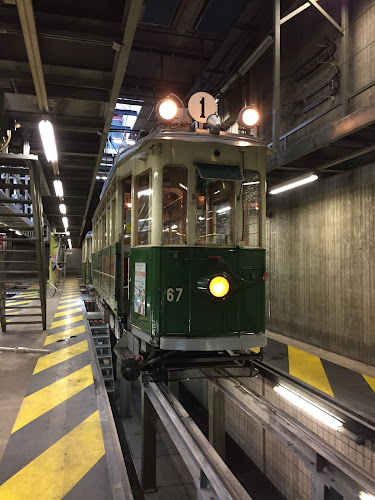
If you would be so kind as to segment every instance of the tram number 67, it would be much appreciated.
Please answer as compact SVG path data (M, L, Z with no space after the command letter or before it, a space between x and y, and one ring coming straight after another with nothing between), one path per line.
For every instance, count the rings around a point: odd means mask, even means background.
M166 297L168 302L179 302L180 299L183 292L183 288L168 288L166 291Z

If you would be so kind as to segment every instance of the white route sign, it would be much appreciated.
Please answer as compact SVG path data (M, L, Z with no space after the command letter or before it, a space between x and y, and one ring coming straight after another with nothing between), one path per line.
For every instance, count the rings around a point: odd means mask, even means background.
M211 115L217 113L218 107L214 97L206 92L197 92L191 96L188 102L188 110L192 118L196 121L202 123L206 123L207 118Z

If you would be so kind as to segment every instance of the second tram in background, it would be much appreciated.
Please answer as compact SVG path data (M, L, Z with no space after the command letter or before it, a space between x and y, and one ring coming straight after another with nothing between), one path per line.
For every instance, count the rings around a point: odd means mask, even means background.
M262 141L246 134L233 134L220 131L220 120L214 112L207 118L207 129L192 130L186 110L172 98L178 115L168 120L171 125L149 135L121 153L109 176L93 219L92 237L86 238L83 250L83 278L94 286L105 305L126 333L128 346L137 359L138 367L215 366L227 363L229 355L238 363L245 363L255 355L249 349L265 346L265 202L266 146ZM124 363L123 375L129 379L136 378L138 370L134 359ZM158 104L159 116L163 122L163 106L166 100Z

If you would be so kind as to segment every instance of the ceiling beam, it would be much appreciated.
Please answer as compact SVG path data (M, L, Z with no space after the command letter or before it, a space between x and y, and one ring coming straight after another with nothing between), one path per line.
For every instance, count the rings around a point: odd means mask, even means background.
M99 170L103 152L107 141L107 137L112 121L117 100L120 92L128 62L131 48L133 41L136 28L141 16L143 8L143 0L127 0L124 11L124 16L125 24L122 43L116 56L113 67L113 83L110 100L106 107L106 117L104 129L101 141L96 165L91 184L80 234L81 239L85 225L96 181L96 175Z
M45 84L41 60L34 15L33 8L31 0L16 0L17 7L28 57L38 104L39 108L42 112L48 112L49 108Z

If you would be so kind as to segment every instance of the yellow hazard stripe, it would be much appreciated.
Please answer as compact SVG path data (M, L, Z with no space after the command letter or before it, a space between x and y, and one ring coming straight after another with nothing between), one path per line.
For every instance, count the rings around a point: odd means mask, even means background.
M12 432L13 433L68 399L93 383L93 377L91 365L88 365L83 368L45 387L26 397L23 401L15 423Z
M88 344L86 340L83 341L55 352L51 353L40 358L39 359L34 370L33 375L58 364L74 357L84 352L88 351Z
M21 500L62 499L99 460L105 453L104 445L100 421L99 412L95 410L93 414L67 434L0 486L0 498L4 499Z
M62 320L56 321L51 324L51 329L56 328L60 326L68 325L79 321L83 320L83 315L79 315L79 316L68 317L68 318Z
M71 307L73 307L77 305L80 305L80 301L77 302L75 299L70 305L69 303L67 304L60 305L56 308L59 309L65 309Z
M45 346L51 344L60 340L62 340L81 334L85 332L85 327L86 326L83 325L76 327L59 332L55 334L48 335L44 343Z
M60 304L66 304L76 302L76 301L81 299L77 298L70 298L68 299L61 299L59 303Z
M57 317L66 316L66 315L75 313L80 312L82 311L81 307L79 307L77 308L65 311L55 313L54 317L56 318Z
M290 375L295 377L329 395L334 396L332 389L320 358L316 356L291 346L288 346L289 370Z
M373 391L375 391L375 378L369 377L371 376L363 375L362 375L365 379L368 384L369 384Z

